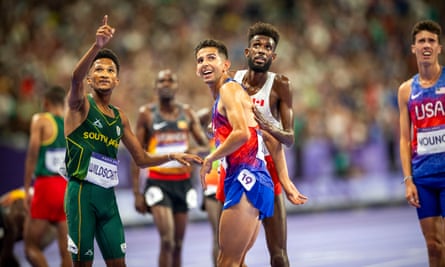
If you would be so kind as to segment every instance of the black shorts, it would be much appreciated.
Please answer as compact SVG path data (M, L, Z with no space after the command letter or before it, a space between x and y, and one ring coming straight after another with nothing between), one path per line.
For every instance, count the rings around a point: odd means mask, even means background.
M151 179L150 178L146 180L146 185L144 191L144 195L146 204L150 212L150 208L156 205L160 205L170 207L174 213L181 212L187 212L188 210L197 206L197 195L196 191L193 187L190 179L188 179L177 181L170 181Z

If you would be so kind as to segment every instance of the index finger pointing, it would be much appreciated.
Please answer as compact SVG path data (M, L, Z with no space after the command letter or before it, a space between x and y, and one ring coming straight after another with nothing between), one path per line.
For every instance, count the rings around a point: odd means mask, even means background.
M103 19L103 25L107 25L108 19L108 15L105 15Z

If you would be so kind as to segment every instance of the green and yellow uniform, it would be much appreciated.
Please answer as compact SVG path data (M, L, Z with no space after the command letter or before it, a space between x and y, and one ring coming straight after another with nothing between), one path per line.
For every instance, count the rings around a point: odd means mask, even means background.
M126 247L122 223L117 206L114 187L118 182L118 174L117 169L118 165L117 156L119 143L123 133L122 121L118 110L114 106L108 105L114 111L114 117L107 116L99 110L91 95L87 96L90 106L87 117L83 123L66 137L67 146L66 157L66 170L69 180L65 202L65 206L69 230L69 249L75 261L93 260L94 254L94 236L105 259L123 258L125 254Z

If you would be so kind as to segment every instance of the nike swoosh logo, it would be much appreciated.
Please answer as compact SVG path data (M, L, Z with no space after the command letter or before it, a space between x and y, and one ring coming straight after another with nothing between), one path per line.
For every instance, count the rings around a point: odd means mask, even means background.
M411 100L413 100L419 97L422 93L423 92L420 92L414 95L411 95Z
M229 200L225 201L225 202L223 206L225 207L231 203L232 201L233 200Z
M159 123L154 123L153 125L153 129L155 130L159 130L165 127L166 125L167 127L167 122L164 121Z

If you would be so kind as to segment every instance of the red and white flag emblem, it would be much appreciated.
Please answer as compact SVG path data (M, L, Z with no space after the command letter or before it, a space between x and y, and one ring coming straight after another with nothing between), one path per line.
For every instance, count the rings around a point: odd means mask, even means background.
M252 98L254 104L258 106L264 106L264 99L260 99Z

